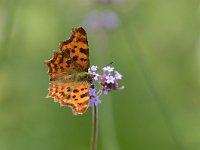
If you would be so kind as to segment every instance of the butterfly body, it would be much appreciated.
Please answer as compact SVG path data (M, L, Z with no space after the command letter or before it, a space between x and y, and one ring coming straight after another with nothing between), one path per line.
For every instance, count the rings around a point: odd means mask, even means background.
M72 108L74 114L83 114L87 109L89 105L88 103L90 98L89 93L90 86L90 82L89 82L92 77L92 75L88 73L89 63L89 49L87 40L87 36L85 30L81 27L77 28L73 28L71 37L67 40L62 42L60 45L60 52L53 52L53 58L45 62L48 66L48 70L50 82L49 91L47 97L53 97L55 102L59 102L63 106L68 106Z
M79 73L74 73L70 75L63 76L63 78L59 80L63 80L63 82L78 81L76 82L86 81L90 81L93 77L93 75L92 75L87 72L83 72Z

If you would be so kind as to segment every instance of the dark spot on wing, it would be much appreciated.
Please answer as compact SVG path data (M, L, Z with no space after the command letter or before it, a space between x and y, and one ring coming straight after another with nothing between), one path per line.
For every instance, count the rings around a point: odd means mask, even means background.
M67 89L67 92L70 92L71 90L69 86Z
M57 64L54 64L54 67L55 71L58 71L58 67Z
M85 88L81 88L81 91L85 90L83 89Z
M76 98L76 95L73 95L72 98Z
M70 59L65 62L68 64L68 65L74 63L72 62L77 61L78 57L76 54L75 56L74 56Z
M73 61L74 60L70 59L66 61L67 64L71 64Z
M87 61L87 59L82 58L79 60L83 61Z
M75 49L72 49L72 53L75 53Z
M60 93L62 97L66 94L64 92L60 92Z
M62 52L62 57L68 57L70 53L70 51L68 49L64 52Z
M65 95L66 99L70 99L72 97L68 94Z
M88 96L89 93L88 92L83 94L79 97L81 98L85 98L84 97Z
M78 89L74 89L73 92L74 93L78 93L80 91Z
M64 70L63 66L60 67L61 71L65 71Z
M88 49L86 49L80 48L80 52L86 54L84 55L89 55L89 53Z
M77 38L76 42L80 42L82 40L79 38Z
M73 56L72 59L73 61L77 61L78 57L77 55Z

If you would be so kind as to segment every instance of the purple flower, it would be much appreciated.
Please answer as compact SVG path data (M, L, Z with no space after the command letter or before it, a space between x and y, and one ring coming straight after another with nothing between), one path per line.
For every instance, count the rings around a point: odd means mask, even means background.
M103 89L103 94L106 95L108 94L108 90L107 89Z
M96 81L98 80L99 74L94 74L96 75L92 78Z
M99 85L97 86L94 84L91 85L90 92L90 97L89 104L90 106L97 105L101 103L101 100L99 98L101 94L105 94L105 95L109 93L110 91L115 90L123 90L124 88L124 86L119 86L117 81L122 79L122 75L117 71L115 71L114 67L108 66L102 68L102 75L96 73L97 69L97 66L92 66L92 67L88 69L88 72L94 76L92 80L93 81L98 81ZM100 88L99 89L98 91L96 87Z
M109 73L113 71L114 69L114 67L106 66L107 67L103 67L103 71L105 72L108 71Z
M110 84L108 83L114 83L115 82L115 78L112 76L108 76L104 77L106 78L106 83Z
M117 71L115 71L115 79L118 79L116 80L121 79L122 79L122 75Z
M96 82L99 78L99 74L97 73L96 72L98 67L93 65L94 66L92 66L88 69L88 73L92 74L94 76L93 78Z
M90 70L94 72L98 70L96 69L99 67L92 65L94 66L91 66Z
M90 96L95 96L96 88L94 87L95 88L90 88Z
M96 95L96 86L93 84L92 83L90 90L90 97L89 104L90 106L97 105L102 102L101 101L99 98L98 92Z
M99 96L96 96L92 97L89 101L89 105L91 106L96 105L96 106L101 103L101 99L100 101Z

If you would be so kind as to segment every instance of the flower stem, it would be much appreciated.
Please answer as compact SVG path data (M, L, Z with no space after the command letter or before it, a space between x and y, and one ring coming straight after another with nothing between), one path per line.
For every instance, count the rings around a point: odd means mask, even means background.
M95 105L91 108L93 108L92 117L92 129L91 144L91 150L96 150L97 141L98 127L98 109L96 105L94 104Z

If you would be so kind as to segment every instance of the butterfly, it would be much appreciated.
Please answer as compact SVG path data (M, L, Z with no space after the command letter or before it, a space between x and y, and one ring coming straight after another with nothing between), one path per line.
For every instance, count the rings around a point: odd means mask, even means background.
M83 114L87 109L89 105L88 103L90 98L89 92L90 88L90 82L92 78L92 75L88 73L89 63L89 48L87 39L87 35L85 31L82 27L72 27L72 33L70 38L60 43L60 51L54 51L53 54L52 59L45 61L48 67L48 71L50 83L48 90L47 98L52 97L55 102L59 102L61 106L67 106L71 107L74 115Z

